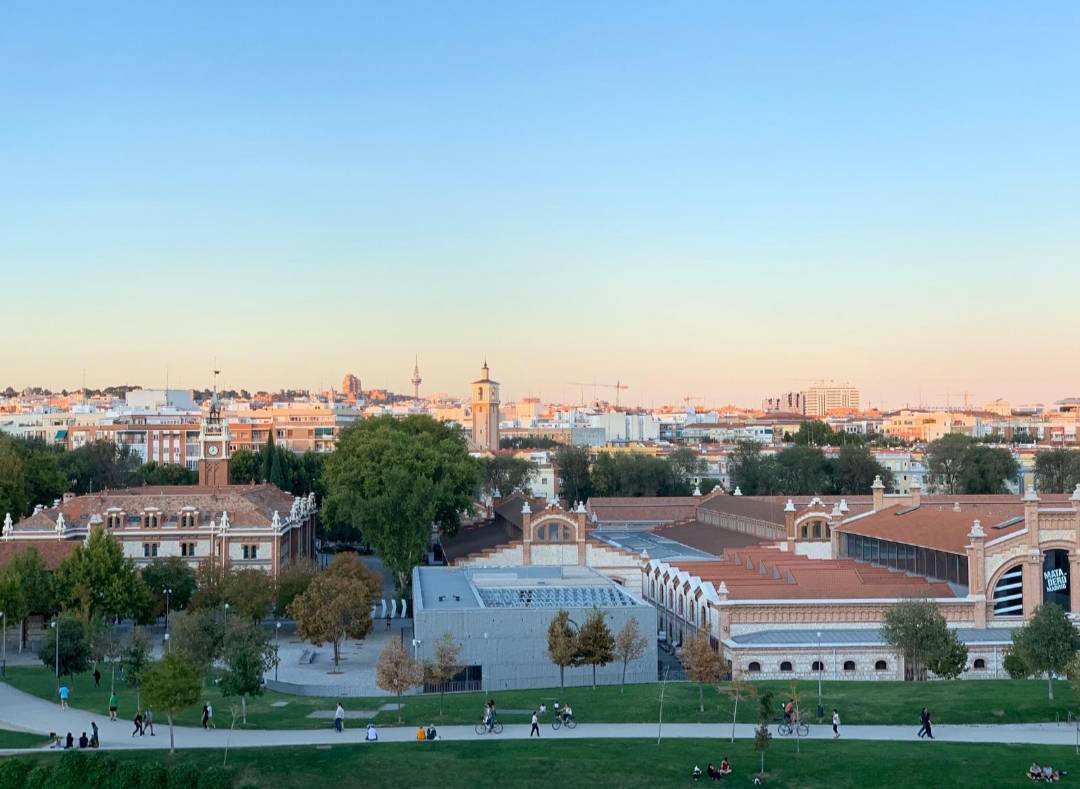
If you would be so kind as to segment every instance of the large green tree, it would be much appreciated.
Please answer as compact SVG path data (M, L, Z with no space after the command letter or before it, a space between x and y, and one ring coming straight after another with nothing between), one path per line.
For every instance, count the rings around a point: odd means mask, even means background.
M873 455L867 447L856 445L845 445L840 448L838 456L833 467L833 481L832 488L835 493L848 495L865 494L870 490L876 476L880 476L886 489L892 489L894 485L893 475Z
M135 474L135 484L142 486L195 485L198 481L198 473L178 464L162 464L152 461L137 467Z
M845 446L862 444L862 436L847 433L842 431L837 432L826 422L819 420L807 420L801 422L798 430L790 436L792 442L798 445L821 446Z
M547 650L549 657L554 664L559 667L560 675L560 689L565 690L564 677L566 668L581 665L581 654L575 629L570 619L569 612L565 610L559 610L549 624L547 636Z
M673 495L688 495L693 491L695 479L701 477L706 471L706 462L694 449L683 447L672 452L667 458L674 486Z
M383 417L368 418L345 428L340 434L337 449L327 461L324 475L327 492L322 515L330 521L346 524L374 547L393 574L398 590L403 593L409 587L412 568L420 562L430 542L433 527L451 536L458 531L462 514L470 510L480 479L479 464L469 454L460 432L427 416L412 416L402 419Z
M144 581L154 598L154 617L164 614L166 602L165 589L169 589L168 604L171 611L183 610L188 606L197 588L195 571L179 556L156 559L142 568L141 573Z
M261 481L261 468L260 455L247 449L239 449L230 457L229 474L231 484L252 484Z
M150 666L144 673L142 679L142 687L148 702L152 706L165 711L170 730L170 753L175 751L173 724L176 713L195 704L200 696L201 684L197 668L186 655L179 652L172 652L167 654L158 662Z
M32 614L50 616L60 609L53 577L46 569L43 558L35 547L30 546L17 553L10 561L4 571L12 576L22 590L25 604L23 617L20 627L20 651L25 644L27 634L26 617Z
M820 494L828 492L831 484L831 467L822 450L812 446L794 446L777 454L775 460L779 481L779 489L782 494L792 495Z
M948 628L945 620L934 603L928 600L912 599L902 601L890 607L886 612L881 630L884 640L901 652L914 680L926 680L927 670L945 678L956 678L965 669L968 650L959 640L955 631Z
M151 615L153 604L150 592L131 559L126 558L118 541L106 529L93 529L84 544L79 544L57 570L55 581L58 597L65 606L78 609L87 623L96 617L134 617L145 621Z
M140 464L139 456L126 444L118 444L105 440L96 440L59 456L60 468L66 479L70 480L75 492L82 494L107 488L114 489L130 487L136 483L136 472Z
M945 493L954 494L963 492L961 478L966 454L974 442L970 437L960 434L948 434L928 444L926 455L927 466L934 484Z
M1054 700L1052 680L1054 674L1064 674L1077 649L1080 639L1076 630L1060 606L1053 603L1044 603L1036 609L1031 619L1024 625L1013 632L1013 645L1010 651L1026 668L1028 674L1036 675L1046 673L1048 682L1048 698Z
M1035 458L1035 472L1038 491L1046 493L1071 493L1080 481L1080 451L1061 449L1052 449L1038 452Z
M200 676L204 675L209 668L222 654L225 635L225 627L222 614L216 610L206 609L192 609L177 615L171 624L172 651L184 654L193 666L198 669Z
M590 475L590 461L589 450L582 446L562 446L555 452L554 462L560 482L560 495L567 503L586 502L593 492L592 483Z
M13 518L18 519L30 509L25 469L14 440L8 436L0 435L0 521L7 514L11 514Z
M246 725L246 701L247 697L262 695L264 674L274 668L278 660L276 653L267 633L261 628L249 622L242 622L230 628L225 638L223 654L225 668L220 678L219 687L224 696L240 696L243 720Z
M87 670L90 665L92 655L91 642L86 623L74 615L64 613L55 620L56 625L48 628L39 650L39 657L46 666L55 672L57 671L57 655L59 655L59 674L73 675Z
M960 483L963 494L1001 494L1008 493L1007 481L1018 479L1019 465L1008 449L1000 447L993 447L980 443L970 446L964 456L960 476Z
M751 496L772 495L779 493L778 476L775 463L772 459L764 456L759 443L754 441L740 441L733 452L729 466L729 475L731 479L732 489L738 488L743 495Z
M592 686L596 688L596 672L597 666L604 666L611 662L615 659L615 641L612 632L607 624L604 611L595 608L587 617L578 634L577 641L580 664L592 666Z
M46 446L43 441L23 439L7 435L0 435L0 522L8 512L16 520L31 513L36 504L49 505L68 489L68 482L60 471L57 459L61 453L60 449Z
M497 455L492 457L484 457L480 459L482 474L481 490L486 494L490 495L497 491L504 496L510 495L514 490L521 490L529 494L528 483L530 476L536 469L536 464L526 459L505 455Z
M267 617L274 606L275 592L273 581L267 573L258 569L251 568L232 571L225 582L224 596L235 615L257 624Z

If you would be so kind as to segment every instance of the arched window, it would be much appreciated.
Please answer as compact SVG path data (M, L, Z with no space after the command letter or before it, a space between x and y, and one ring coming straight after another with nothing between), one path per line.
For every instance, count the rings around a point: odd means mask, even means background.
M824 666L823 662L815 660L812 664L812 671L819 672L824 672Z
M804 541L808 540L808 527L804 523L800 529L801 539Z
M979 658L974 660L973 664L973 668L977 670L984 670L986 667L986 662L983 658Z
M813 539L818 541L821 537L821 521L815 521L813 525Z
M789 661L783 661L780 665L780 672L791 672L793 669L792 663Z
M186 510L180 514L180 522L181 528L187 529L196 527L196 514L194 511Z
M701 610L701 615L700 624L704 625L708 624L707 613L706 607L702 605Z
M846 660L848 661L844 661L843 667L844 671L855 671L856 667L855 662L851 660Z
M749 663L748 667L747 672L756 673L761 671L761 665L758 661L754 661Z
M882 671L887 670L887 662L884 660L879 660L875 662L875 670Z
M562 541L566 543L571 542L571 536L570 527L565 524L562 528Z
M995 584L992 597L995 616L1022 616L1024 603L1023 595L1022 565L1017 565L1004 573Z

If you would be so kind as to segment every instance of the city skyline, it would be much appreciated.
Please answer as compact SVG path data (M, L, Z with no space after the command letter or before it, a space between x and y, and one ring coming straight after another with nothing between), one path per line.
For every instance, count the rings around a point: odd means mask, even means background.
M625 401L649 406L691 395L749 405L820 376L852 380L869 403L942 402L946 392L969 390L979 399L1052 400L1080 391L1080 373L1065 363L1080 340L1070 293L1080 282L1073 224L1080 208L1080 110L1070 76L1080 68L1076 6L987 4L895 9L836 6L818 16L799 6L666 10L601 3L566 14L556 8L327 6L324 14L238 3L194 24L195 10L118 4L110 11L26 7L4 13L0 95L14 111L0 130L1 207L7 219L0 259L7 299L0 377L14 385L79 386L134 381L201 386L214 362L247 387L331 386L349 369L370 385L407 392L413 354L419 351L426 389L460 392L486 354L511 397L575 400L570 381L626 382Z

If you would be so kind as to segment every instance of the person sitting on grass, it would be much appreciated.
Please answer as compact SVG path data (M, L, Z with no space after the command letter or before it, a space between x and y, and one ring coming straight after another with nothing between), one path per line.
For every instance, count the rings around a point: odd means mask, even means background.
M72 733L68 731L66 738L64 748L67 749L73 749L75 740Z
M438 735L434 725L429 723L429 725L426 731L426 737L428 741L433 741L438 739Z
M426 732L423 726L419 725L416 731L415 738L418 741L426 741Z
M719 768L719 772L721 776L731 775L732 769L730 762L726 756L722 760Z
M78 741L78 747L81 749L85 749L89 747L89 741L85 732L82 733Z
M710 762L707 766L707 774L710 779L715 780L719 780L720 774L716 767Z
M1041 780L1042 774L1042 767L1035 762L1034 761L1030 766L1027 773L1028 778L1036 781Z
M378 740L378 736L376 728L374 723L368 723L365 739L373 742Z
M63 747L62 741L60 735L54 732L50 732L49 736L51 740L50 749L57 749Z
M702 772L699 767L700 766L695 765L692 772L692 778L695 782L699 780L702 774Z

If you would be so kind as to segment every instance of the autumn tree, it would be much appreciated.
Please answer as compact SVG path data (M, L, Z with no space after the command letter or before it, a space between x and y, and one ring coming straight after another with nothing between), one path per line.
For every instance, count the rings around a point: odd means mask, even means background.
M697 683L699 690L699 712L704 712L703 684L716 684L722 680L726 672L726 663L718 651L712 647L709 628L705 628L694 633L683 642L681 659L689 681Z
M580 652L576 633L567 611L559 610L550 623L547 636L547 648L548 654L553 663L559 667L560 673L560 689L565 690L564 679L565 668L580 665Z
M224 588L224 598L236 615L255 624L260 623L272 610L275 597L275 591L273 581L267 573L259 569L249 568L231 572L226 580Z
M296 620L298 635L318 646L329 642L333 647L335 673L339 673L341 643L345 638L362 639L372 630L371 606L373 599L369 585L358 578L336 573L325 572L315 577L304 593L295 598L288 609L289 615Z
M577 643L580 665L588 665L592 667L592 687L596 689L596 672L597 666L605 666L615 658L614 649L614 638L609 627L606 622L606 615L601 609L594 609L587 617L577 636Z
M424 668L425 682L439 687L440 696L439 716L443 716L443 703L446 685L462 670L461 657L462 646L454 638L451 632L445 632L436 643L434 649L434 659L425 663Z
M480 480L479 463L469 455L466 443L460 432L427 416L411 416L401 419L388 416L364 419L342 429L335 452L327 459L323 475L327 491L321 514L326 524L346 526L374 547L394 576L397 589L402 595L410 585L411 571L421 561L429 545L433 528L453 536L460 526L462 513L470 511Z
M316 573L315 565L309 561L301 561L289 565L280 571L276 586L276 593L275 610L280 613L286 611L295 598L307 590Z
M150 705L165 712L170 730L170 753L175 752L174 731L173 724L175 715L184 708L189 707L197 702L201 688L197 667L182 653L174 651L166 654L160 661L151 665L144 674L142 680L143 691Z
M613 652L615 659L621 663L622 667L620 694L625 691L625 681L628 664L639 659L645 655L648 645L648 639L640 633L639 623L636 617L630 617L615 636Z
M423 665L409 654L398 640L392 639L381 652L376 665L376 685L383 690L395 694L399 697L397 721L401 722L401 709L400 696L410 689L423 683L424 675Z

